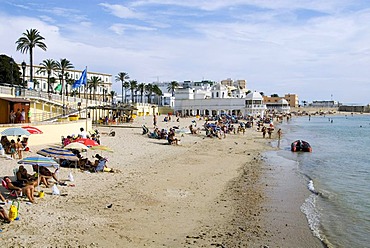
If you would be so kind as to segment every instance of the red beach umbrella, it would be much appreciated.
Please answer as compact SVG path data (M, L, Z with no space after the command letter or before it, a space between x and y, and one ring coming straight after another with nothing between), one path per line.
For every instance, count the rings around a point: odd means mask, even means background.
M96 146L100 145L95 141L91 139L85 138L79 138L77 139L73 142L77 142L85 145L89 147Z
M23 126L22 128L26 130L31 134L43 134L43 132L39 129L35 127L29 126Z

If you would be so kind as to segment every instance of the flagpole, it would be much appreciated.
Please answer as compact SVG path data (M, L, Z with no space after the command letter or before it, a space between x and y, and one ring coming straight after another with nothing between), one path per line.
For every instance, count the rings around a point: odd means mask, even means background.
M88 104L87 91L87 83L86 81L85 90L86 104L85 109L86 107L85 113L86 117L85 115L86 119L85 117L86 121L85 126L85 130L87 133L88 129L88 115L87 108ZM86 79L87 77L87 65L85 69L86 71Z

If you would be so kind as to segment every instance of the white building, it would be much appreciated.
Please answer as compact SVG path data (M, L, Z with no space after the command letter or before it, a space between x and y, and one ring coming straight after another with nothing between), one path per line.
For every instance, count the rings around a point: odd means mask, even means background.
M280 100L276 102L272 102L266 103L267 110L271 111L269 112L282 113L290 113L290 106L287 100L283 99L280 99Z
M218 83L212 86L203 85L202 87L184 87L176 90L175 98L176 98L174 110L185 116L193 116L197 115L204 116L215 116L224 114L235 115L256 115L263 116L267 106L263 103L263 97L257 92L246 94L247 90L236 85L226 85L222 83Z

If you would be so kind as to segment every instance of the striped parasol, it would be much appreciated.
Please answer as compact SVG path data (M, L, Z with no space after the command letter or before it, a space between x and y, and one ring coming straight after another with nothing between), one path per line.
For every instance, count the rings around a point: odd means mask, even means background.
M36 164L40 166L51 167L59 168L59 165L54 159L50 157L38 156L31 156L22 159L18 161L18 164L26 164L31 165Z
M66 149L59 148L55 148L49 147L51 148L45 148L38 151L37 150L37 154L39 154L43 156L50 157L72 161L77 161L79 160L77 156L71 151Z

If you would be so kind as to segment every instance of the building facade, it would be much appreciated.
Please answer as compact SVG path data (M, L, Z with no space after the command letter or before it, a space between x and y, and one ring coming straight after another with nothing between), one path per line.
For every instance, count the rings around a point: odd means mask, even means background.
M263 97L265 103L268 104L278 103L281 99L285 99L289 105L289 106L294 108L295 107L299 107L299 102L298 95L294 94L285 94L284 97L280 97L264 96Z
M82 71L80 70L69 69L65 71L63 79L61 76L60 71L54 70L51 71L50 80L50 87L48 84L48 73L44 70L42 66L34 65L33 67L34 77L33 75L34 82L30 82L30 66L26 65L24 72L25 72L24 79L24 83L27 87L29 89L42 92L54 92L58 91L56 88L58 85L63 83L65 88L64 89L65 93L69 94L73 94L72 84L81 77ZM87 78L88 82L94 76L99 78L101 82L97 86L95 92L95 96L96 100L105 101L110 101L111 99L110 93L112 90L112 75L110 74L91 72L87 71ZM76 93L83 94L87 89L87 93L93 95L95 90L84 86L82 86L74 92ZM22 70L22 64L18 64L20 70ZM23 72L21 71L21 72L23 76Z
M198 83L194 88L189 84L177 89L175 95L175 104L174 111L184 116L217 116L225 114L237 116L244 116L248 115L261 116L263 117L267 106L263 102L263 97L257 92L251 92L246 89L234 84L228 80L214 84L204 84L200 85Z

